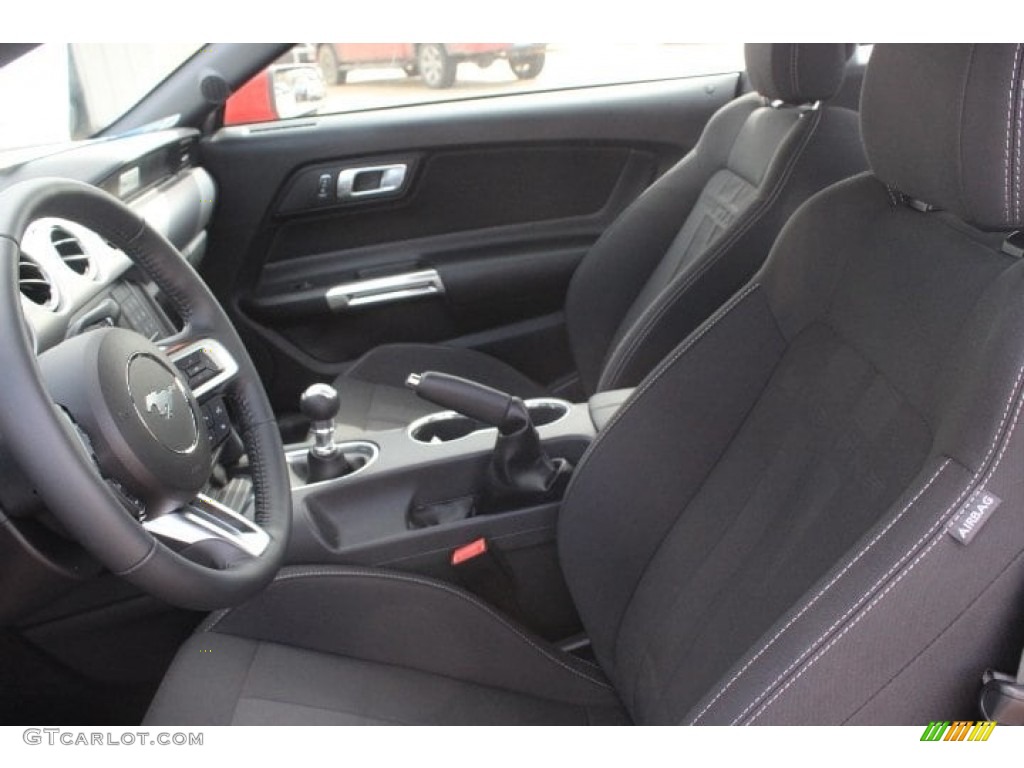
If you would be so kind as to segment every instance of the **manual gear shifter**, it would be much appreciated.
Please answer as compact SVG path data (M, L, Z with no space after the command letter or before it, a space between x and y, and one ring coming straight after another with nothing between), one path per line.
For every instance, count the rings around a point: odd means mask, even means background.
M334 442L335 418L339 410L339 397L334 387L323 383L317 383L308 387L301 396L299 406L301 411L311 422L314 444L308 451L308 483L317 482L336 478L348 473L352 468L338 445Z
M533 425L528 408L522 399L467 379L431 371L409 376L406 382L421 398L498 429L494 452L487 472L486 487L482 498L485 512L493 512L528 503L534 503L555 498L563 491L573 467L567 460L548 456Z

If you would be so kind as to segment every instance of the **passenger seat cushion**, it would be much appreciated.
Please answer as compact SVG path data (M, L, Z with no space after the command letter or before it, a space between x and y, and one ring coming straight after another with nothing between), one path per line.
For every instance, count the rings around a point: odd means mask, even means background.
M341 404L338 419L340 432L351 431L353 437L364 431L390 429L406 426L418 417L441 410L436 406L420 398L404 385L409 374L432 370L470 379L524 398L542 397L547 393L544 388L504 362L475 350L438 345L416 344L392 344L374 348L357 361L335 381Z

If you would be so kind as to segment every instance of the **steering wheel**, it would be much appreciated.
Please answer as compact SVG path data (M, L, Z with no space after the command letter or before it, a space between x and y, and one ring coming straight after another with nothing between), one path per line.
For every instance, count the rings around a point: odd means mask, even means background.
M47 506L73 537L111 571L170 604L204 610L237 604L264 587L280 569L291 528L291 499L289 477L274 415L248 353L218 301L175 247L117 199L89 185L61 179L40 179L18 183L0 194L0 370L5 389L0 396L0 429L10 452ZM29 224L42 217L60 217L88 227L123 251L161 289L183 321L184 329L158 346L140 334L121 328L102 328L71 337L37 357L25 328L18 281L19 245ZM203 352L217 374L203 386L204 393L224 398L249 456L255 501L253 521L200 494L212 471L212 455L204 417L195 395L173 360L195 351Z

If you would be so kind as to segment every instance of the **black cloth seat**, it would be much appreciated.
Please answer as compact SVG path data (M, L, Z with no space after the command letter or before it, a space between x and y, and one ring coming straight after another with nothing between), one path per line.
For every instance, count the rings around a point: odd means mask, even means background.
M566 319L581 390L585 395L636 385L665 354L733 294L760 267L785 220L814 192L866 168L855 112L837 107L810 108L811 103L832 98L840 89L849 48L842 44L759 44L746 46L747 71L755 92L736 99L713 116L696 147L619 216L578 266L567 295ZM400 427L435 409L403 386L408 374L431 369L471 378L525 398L549 394L544 387L496 358L471 350L447 346L395 344L374 348L334 381L340 395L339 429L348 438L365 430Z
M560 562L601 671L554 650L452 586L372 569L334 578L334 568L288 570L257 600L212 619L181 651L149 713L149 723L400 721L405 722L634 722L640 724L911 724L974 718L983 669L1015 669L1024 632L1020 608L1024 587L1024 430L1024 262L1001 249L1008 232L1024 227L1024 45L877 45L866 75L861 114L871 171L816 194L785 226L763 269L648 374L580 460L561 508L558 526Z
M628 717L600 669L539 642L476 598L452 586L423 577L358 568L298 567L283 570L263 596L241 608L214 614L179 651L176 669L153 703L147 720L183 724L556 724L575 725L628 723ZM379 633L384 625L390 628L386 638Z

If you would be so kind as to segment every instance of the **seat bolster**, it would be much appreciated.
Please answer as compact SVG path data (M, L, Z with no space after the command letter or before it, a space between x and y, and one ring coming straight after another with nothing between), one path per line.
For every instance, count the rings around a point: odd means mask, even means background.
M840 108L827 108L806 114L777 150L752 204L722 236L681 267L610 348L598 390L634 386L680 341L749 280L762 265L781 229L801 205L817 191L863 171L865 166L856 113Z
M415 575L372 569L320 566L286 568L263 594L240 607L213 614L197 635L220 634L300 648L359 660L397 666L554 701L586 706L607 706L617 701L601 670L533 636L472 595L450 584Z
M566 316L574 357L584 391L589 395L599 390L598 384L609 349L619 332L624 319L679 232L709 179L726 165L737 136L752 113L763 106L763 99L758 94L748 94L728 103L711 117L696 146L638 197L605 231L575 271L567 293Z
M622 691L627 681L619 674L616 639L624 614L647 565L685 507L704 482L767 383L785 348L762 290L754 282L730 300L679 346L650 374L602 430L578 464L560 512L558 533L560 561L571 593L590 634L599 663ZM671 470L652 476L653 456L671 464ZM650 457L642 471L622 457Z

